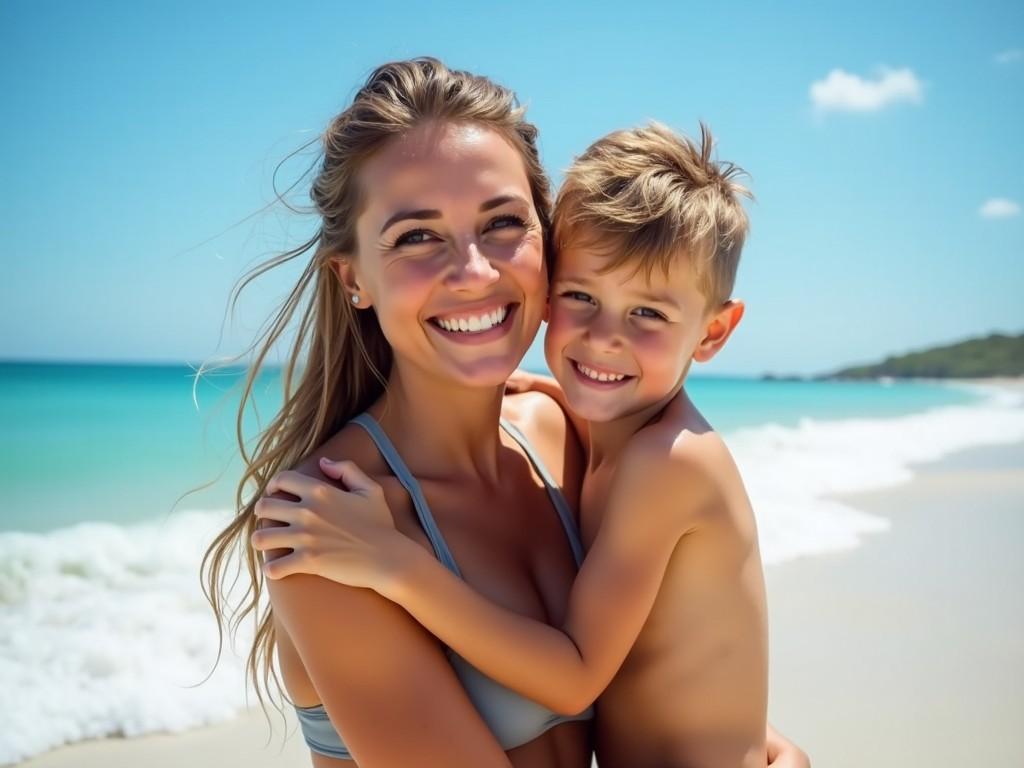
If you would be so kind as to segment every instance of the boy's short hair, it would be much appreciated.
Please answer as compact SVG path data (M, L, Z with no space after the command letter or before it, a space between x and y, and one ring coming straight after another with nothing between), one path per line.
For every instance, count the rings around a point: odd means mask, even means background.
M646 126L613 132L593 143L569 168L555 204L552 244L556 253L578 237L610 254L608 272L628 263L646 271L648 279L657 264L667 273L674 259L687 256L696 270L698 285L711 309L730 299L742 248L750 224L739 197L753 197L747 188L733 180L745 171L731 163L711 160L713 138L702 121L700 146L655 121Z

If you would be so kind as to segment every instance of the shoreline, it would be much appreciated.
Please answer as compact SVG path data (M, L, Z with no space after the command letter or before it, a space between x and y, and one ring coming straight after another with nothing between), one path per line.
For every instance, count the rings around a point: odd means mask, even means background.
M771 722L808 752L817 765L917 765L927 756L929 765L1009 764L1014 722L1024 713L1024 696L1012 690L1011 680L1024 678L1024 653L1007 647L1024 635L1024 619L997 615L998 604L1006 608L1016 597L1010 585L1024 581L1024 568L1009 557L1013 542L1021 542L1024 525L1017 508L1024 508L1024 443L970 447L913 467L913 478L899 486L827 497L890 522L887 531L867 534L854 549L809 555L766 566L771 634ZM185 765L310 766L310 759L292 712L286 715L287 731L272 709L273 733L257 707L225 722L180 732L97 739L68 744L17 764L18 768L84 768L145 762L149 768ZM998 387L1024 393L1023 378L999 383ZM957 734L958 743L942 743L943 734ZM993 385L992 380L956 380L963 383Z
M1016 551L1024 533L1024 443L970 448L916 467L913 480L896 488L842 495L843 502L891 522L887 532L866 537L858 548L822 558L800 558L767 568L771 652L770 717L778 729L799 743L815 763L831 767L1009 765L1020 759L1017 732L1024 709L1024 690L1016 682L1024 678L1024 615L1011 607L1018 603L1017 585L1024 583L1024 564Z

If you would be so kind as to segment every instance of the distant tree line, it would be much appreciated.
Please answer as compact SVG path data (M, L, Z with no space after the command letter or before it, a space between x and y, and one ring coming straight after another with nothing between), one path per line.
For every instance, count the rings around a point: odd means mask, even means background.
M1024 334L1013 336L996 333L983 338L971 339L954 344L887 358L881 363L845 368L820 378L839 379L857 379L882 377L975 378L1002 376L1024 376Z

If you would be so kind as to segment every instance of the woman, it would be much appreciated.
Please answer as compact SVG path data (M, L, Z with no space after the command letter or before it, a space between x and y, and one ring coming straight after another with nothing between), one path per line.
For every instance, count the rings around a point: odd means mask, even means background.
M254 533L254 506L301 505L310 516L323 509L331 490L317 467L321 458L352 460L382 486L398 530L432 550L480 592L510 609L553 623L561 622L580 552L573 519L582 467L579 445L558 404L538 392L503 398L504 382L517 366L539 328L546 302L545 248L550 190L535 147L536 129L524 120L512 93L486 79L450 70L434 59L419 59L379 67L323 136L324 160L311 192L324 224L317 236L286 258L314 249L313 259L277 319L245 388L312 281L316 289L287 368L284 408L262 436L241 483L253 479L257 488L237 517L206 553L207 584L219 619L221 578L227 553ZM317 766L493 766L580 768L590 765L589 711L562 719L479 675L430 636L403 611L374 593L301 574L267 583L272 608L263 615L248 667L255 682L267 682L273 650ZM301 497L279 492L261 500L271 476L288 467L301 482ZM258 559L247 550L252 590L244 610L255 610L263 586ZM295 391L290 392L293 369L309 330L313 335ZM308 541L305 555L315 554L316 541Z

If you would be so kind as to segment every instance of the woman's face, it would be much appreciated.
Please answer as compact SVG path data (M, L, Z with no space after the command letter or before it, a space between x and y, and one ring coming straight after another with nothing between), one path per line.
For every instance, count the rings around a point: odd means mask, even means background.
M543 238L524 165L519 152L496 130L470 123L437 122L425 124L393 140L364 163L358 175L364 203L356 224L358 247L350 278L358 284L360 310L376 311L382 329L394 351L396 364L471 386L499 386L520 362L538 330L545 309L547 281L542 249Z

